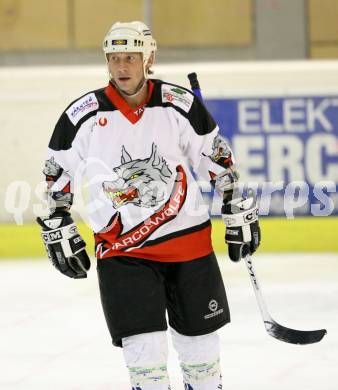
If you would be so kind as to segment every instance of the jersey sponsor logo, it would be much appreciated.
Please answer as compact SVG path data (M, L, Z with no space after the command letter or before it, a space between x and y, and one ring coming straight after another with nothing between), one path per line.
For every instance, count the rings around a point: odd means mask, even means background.
M66 110L66 115L67 114L71 122L75 125L88 113L94 111L99 108L98 107L99 105L96 97L94 93L89 93L77 101L71 106Z
M122 234L123 226L120 213L118 212L107 231L103 233L98 233L95 237L97 245L96 250L96 257L101 258L108 257L114 255L114 251L124 251L136 247L140 247L157 229L173 219L177 216L185 201L187 190L187 181L186 174L182 166L177 166L176 169L177 173L174 186L171 193L170 197L160 209L138 225L125 233Z
M170 85L166 84L162 84L162 102L167 103L171 103L187 112L189 112L190 109L192 105L194 98L194 96L190 93L178 87L174 87Z
M176 88L171 88L171 92L172 91L178 94L183 95L187 94L187 91L184 90L178 87L174 87Z
M121 165L113 168L113 172L117 175L117 179L113 181L106 181L102 184L104 193L112 202L112 206L117 209L127 204L132 204L136 206L149 208L159 205L160 202L164 201L168 190L167 185L172 173L164 159L158 154L156 145L153 143L150 157L143 159L133 159L123 145L122 150Z
M174 99L173 95L169 93L164 93L164 97L165 97L167 101L172 102Z
M99 125L103 127L107 125L108 121L106 117L100 117L98 121Z

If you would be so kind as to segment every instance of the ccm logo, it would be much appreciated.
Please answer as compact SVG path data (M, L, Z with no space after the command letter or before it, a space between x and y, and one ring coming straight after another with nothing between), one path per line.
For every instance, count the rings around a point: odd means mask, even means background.
M252 212L245 215L244 220L246 222L250 222L256 219L258 215L258 211L257 209Z
M44 241L48 241L49 242L58 240L62 239L62 234L60 230L57 231L49 233L43 233L43 237Z
M75 226L71 226L69 230L69 233L72 234L76 234L77 232L77 227Z

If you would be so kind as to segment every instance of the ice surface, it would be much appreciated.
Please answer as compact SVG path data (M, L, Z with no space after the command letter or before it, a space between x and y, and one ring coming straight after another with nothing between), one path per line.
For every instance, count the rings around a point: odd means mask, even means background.
M270 313L274 319L283 325L302 330L326 328L328 333L321 343L305 346L290 345L273 339L265 332L244 262L235 264L224 258L218 256L227 291L233 322L220 330L222 346L222 367L225 389L240 390L337 390L338 383L338 254L306 254L271 255L267 254L254 256L254 263ZM95 270L95 262L87 280L71 280L58 273L47 260L25 260L16 261L0 261L0 389L34 390L130 390L128 374L123 361L121 349L112 347L101 308ZM169 368L173 390L183 389L176 354L170 345Z

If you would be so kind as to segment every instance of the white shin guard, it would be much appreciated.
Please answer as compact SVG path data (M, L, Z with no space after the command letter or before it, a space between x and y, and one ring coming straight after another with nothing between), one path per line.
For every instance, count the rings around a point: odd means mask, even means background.
M170 389L167 371L167 366L168 350L166 332L162 331L157 332L145 333L127 337L122 339L124 358L129 370L130 377L133 390L166 390Z
M216 332L200 336L184 336L171 329L173 344L179 356L186 390L217 390L222 389L222 385L220 363L220 353L219 338Z

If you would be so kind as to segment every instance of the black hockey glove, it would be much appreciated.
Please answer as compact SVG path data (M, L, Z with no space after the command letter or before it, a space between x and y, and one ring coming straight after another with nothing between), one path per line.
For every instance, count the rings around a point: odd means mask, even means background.
M87 277L87 272L90 267L90 260L85 250L86 245L82 237L78 234L76 225L68 212L64 211L59 211L44 219L39 218L38 216L37 221L42 228L42 238L44 242L48 256L53 265L62 273L69 277L78 279Z
M228 245L228 250L229 256L232 261L237 261L249 254L254 253L260 244L261 234L258 219L258 210L255 197L250 194L248 198L245 199L241 197L236 198L222 205L222 216L226 225L226 231L225 240Z

